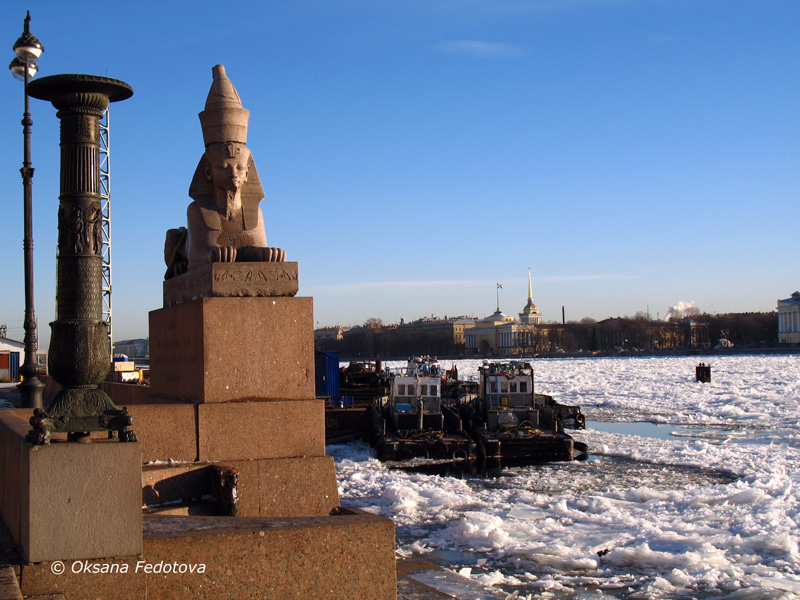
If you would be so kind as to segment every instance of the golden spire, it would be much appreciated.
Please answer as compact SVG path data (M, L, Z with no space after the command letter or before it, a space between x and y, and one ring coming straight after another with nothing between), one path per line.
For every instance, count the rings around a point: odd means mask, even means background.
M528 297L529 303L532 303L532 284L531 273L531 269L529 266L529 275L528 273L529 284Z
M528 275L529 282L529 286L527 303L523 310L523 314L527 314L538 313L538 309L533 302L532 295L532 287L531 270L529 267L529 277Z

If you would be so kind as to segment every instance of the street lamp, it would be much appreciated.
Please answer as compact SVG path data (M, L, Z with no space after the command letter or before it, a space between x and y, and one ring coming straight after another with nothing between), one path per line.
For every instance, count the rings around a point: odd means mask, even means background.
M13 75L24 82L24 113L23 117L24 157L21 171L24 191L24 238L23 243L24 259L25 299L24 335L25 355L24 362L20 370L23 380L18 387L20 394L22 408L41 408L44 384L38 379L39 368L36 353L38 343L34 304L33 267L32 196L32 181L34 169L31 165L31 157L30 140L32 121L29 111L28 82L36 75L38 68L36 63L43 51L42 43L29 31L30 15L28 10L24 23L24 32L12 47L16 54L9 67Z

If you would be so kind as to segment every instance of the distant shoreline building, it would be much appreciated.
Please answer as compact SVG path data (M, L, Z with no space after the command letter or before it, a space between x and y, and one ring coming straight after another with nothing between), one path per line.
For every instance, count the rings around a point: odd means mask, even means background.
M778 301L777 307L778 311L778 342L788 344L796 344L800 343L800 291L795 291L790 298Z
M472 326L475 320L464 317L460 317L439 319L434 317L426 317L408 323L402 322L397 327L396 331L400 334L404 333L411 337L416 337L420 335L437 335L443 339L452 342L456 347L465 345L465 329Z
M356 357L383 357L421 355L451 356L464 354L465 331L474 324L474 319L467 317L448 317L440 318L432 316L422 318L409 322L402 321L398 324L385 325L377 319L371 319L362 326L350 327L333 326L315 329L315 350L324 352L337 351L343 356Z
M318 346L320 342L333 341L337 342L343 340L345 333L351 329L351 327L335 326L328 326L316 329L314 333L315 337L315 342Z
M736 313L717 315L700 314L678 320L655 320L646 315L601 320L585 319L580 322L545 323L533 300L531 275L529 271L528 299L517 318L504 314L499 306L493 314L481 319L470 317L425 317L409 322L385 325L378 319L370 319L361 327L326 327L315 330L315 346L317 351L338 351L343 358L352 359L398 358L415 355L450 356L527 356L584 353L602 354L645 351L706 351L715 346L720 350L775 346L777 341L782 344L800 345L800 292L794 292L790 298L778 301L778 310L767 313Z
M114 342L113 347L113 351L115 355L122 354L130 358L149 358L149 339L132 339L130 340L126 340Z
M468 354L475 354L488 355L492 354L505 355L531 353L535 352L536 343L535 336L535 327L542 324L542 317L533 301L531 273L529 269L528 300L520 315L518 320L501 312L498 305L496 312L489 316L476 322L475 325L465 330L465 349Z

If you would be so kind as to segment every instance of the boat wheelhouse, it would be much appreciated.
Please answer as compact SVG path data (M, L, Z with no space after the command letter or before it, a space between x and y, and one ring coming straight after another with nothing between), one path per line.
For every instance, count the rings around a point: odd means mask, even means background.
M388 369L390 395L375 401L369 412L367 436L370 443L376 447L377 457L381 460L405 460L411 458L426 458L453 461L470 461L475 459L475 448L471 438L464 432L458 408L443 402L442 395L445 374L435 358L429 357L410 358L405 367Z
M499 427L510 427L524 422L537 427L539 423L539 412L536 408L532 367L529 363L518 361L485 364L479 369L480 377L480 396L482 404L481 409L489 430L495 430Z
M389 402L392 428L396 431L415 429L444 429L441 394L444 374L435 358L421 357L409 359L407 366L394 370L389 369L390 391Z
M578 407L568 407L558 404L549 396L535 393L533 365L524 361L506 361L502 362L487 362L479 368L480 389L475 408L478 425L473 434L479 446L479 454L484 454L488 461L497 460L504 466L510 465L565 460L573 460L575 452L574 440L563 431L563 415Z

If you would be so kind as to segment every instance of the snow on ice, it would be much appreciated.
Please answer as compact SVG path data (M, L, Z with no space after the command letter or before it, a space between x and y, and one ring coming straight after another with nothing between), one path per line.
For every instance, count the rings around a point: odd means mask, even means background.
M364 508L395 520L398 557L422 556L452 569L454 573L519 597L664 599L669 598L800 598L800 552L797 545L800 514L800 357L793 355L712 356L712 383L696 383L693 372L699 357L536 359L536 391L551 394L564 404L579 404L589 421L649 422L674 426L669 440L586 429L574 436L590 445L591 460L507 469L494 478L461 478L391 470L376 460L370 447L358 442L327 447L336 460L342 503ZM462 376L476 373L480 360L455 361Z

